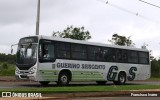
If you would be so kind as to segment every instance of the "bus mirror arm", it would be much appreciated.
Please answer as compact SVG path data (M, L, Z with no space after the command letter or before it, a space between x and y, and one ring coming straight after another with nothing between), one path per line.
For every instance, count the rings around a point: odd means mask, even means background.
M11 54L13 54L13 48L11 48Z
M11 54L13 54L13 46L19 45L17 44L12 44L11 47Z

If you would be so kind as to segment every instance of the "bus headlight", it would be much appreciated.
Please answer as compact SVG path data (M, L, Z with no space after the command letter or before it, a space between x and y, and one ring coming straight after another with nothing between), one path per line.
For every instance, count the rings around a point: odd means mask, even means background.
M18 74L20 74L20 70L16 67L15 73Z
M34 67L32 67L29 72L29 74L34 74L36 72L36 68Z

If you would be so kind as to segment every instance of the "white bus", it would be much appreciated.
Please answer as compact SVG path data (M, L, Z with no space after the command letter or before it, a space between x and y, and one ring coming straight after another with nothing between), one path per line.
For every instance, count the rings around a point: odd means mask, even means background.
M141 49L130 47L111 45L104 44L84 41L69 39L65 38L61 38L49 36L30 36L28 37L21 38L18 44L17 57L16 68L15 75L17 79L27 79L40 82L43 85L47 85L48 83L53 81L62 86L68 85L70 81L95 81L99 84L104 84L108 81L113 81L114 84L121 85L126 83L126 81L141 80L145 80L150 78L151 72L150 62L149 51L145 49Z

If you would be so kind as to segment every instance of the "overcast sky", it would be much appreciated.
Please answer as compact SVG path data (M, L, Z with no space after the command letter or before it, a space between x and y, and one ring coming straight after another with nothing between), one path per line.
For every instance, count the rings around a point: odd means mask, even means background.
M138 0L108 0L108 4L102 1L106 0L41 0L41 7L40 30L40 35L44 35L51 36L54 31L61 31L69 25L74 25L72 26L79 27L83 26L91 33L92 39L88 41L96 42L105 43L109 44L108 40L111 39L112 35L115 33L126 36L126 37L131 36L131 38L135 44L135 46L139 48L145 43L149 45L147 48L153 51L153 55L156 57L160 56L160 18L160 9L156 7L149 5ZM0 53L10 53L10 45L18 43L18 40L22 37L31 35L35 35L35 30L37 3L38 0L0 0ZM160 0L144 0L150 3L160 6Z

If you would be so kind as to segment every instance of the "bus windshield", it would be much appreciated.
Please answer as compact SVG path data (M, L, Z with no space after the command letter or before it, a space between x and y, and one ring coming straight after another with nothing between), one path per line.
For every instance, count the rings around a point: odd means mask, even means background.
M30 43L26 44L21 44L18 46L17 57L17 64L32 64L36 63L37 53L37 44L33 44Z

